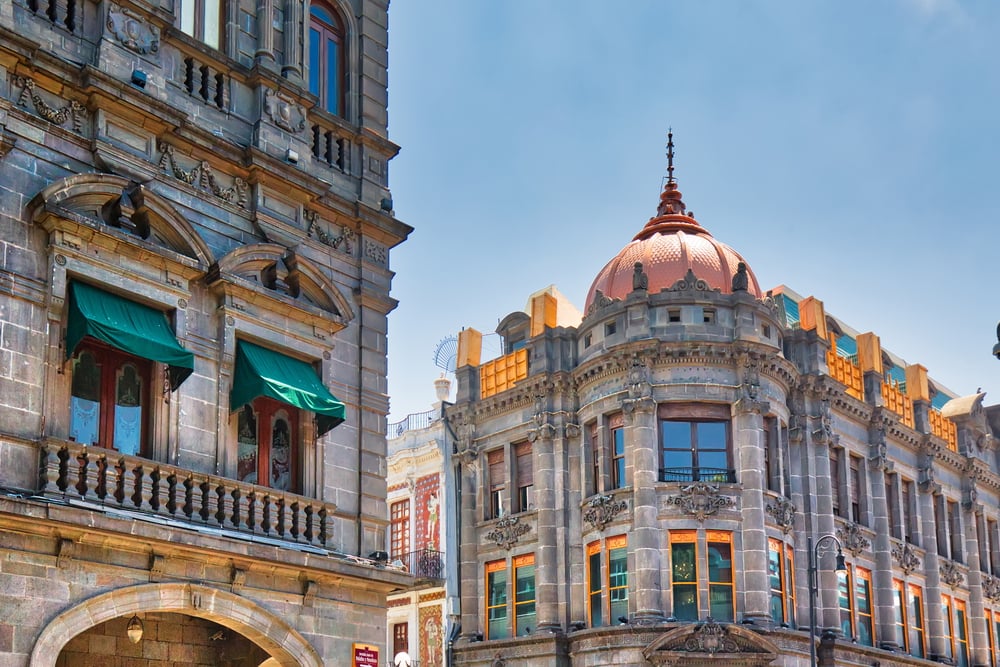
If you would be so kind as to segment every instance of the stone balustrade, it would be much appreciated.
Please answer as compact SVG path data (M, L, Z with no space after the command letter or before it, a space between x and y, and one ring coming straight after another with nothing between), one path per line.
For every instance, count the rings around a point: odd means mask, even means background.
M343 172L347 172L349 168L350 142L347 131L320 114L310 114L310 128L312 139L312 154L315 161L322 165Z
M72 442L51 440L42 444L38 492L47 497L80 499L110 508L144 513L178 521L252 534L294 543L325 547L331 539L332 517L336 505L298 495L180 468L137 457L123 455L113 450L87 446Z

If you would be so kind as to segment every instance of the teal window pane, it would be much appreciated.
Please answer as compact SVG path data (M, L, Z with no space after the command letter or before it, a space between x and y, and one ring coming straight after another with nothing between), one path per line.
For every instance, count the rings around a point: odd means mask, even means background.
M696 582L695 551L695 544L689 544L685 543L672 545L672 550L671 555L673 582Z
M697 620L698 616L697 593L696 586L692 584L674 584L673 589L673 616L679 620Z
M320 53L322 45L320 32L314 28L310 28L309 34L310 42L309 65L309 92L319 97L320 93L321 60Z
M732 622L734 619L733 596L733 590L731 586L725 585L711 585L709 590L710 604L710 614L712 618L718 621Z
M339 115L340 111L339 98L340 100L339 79L338 46L337 42L331 39L327 39L326 44L326 88L325 92L326 102L326 109L331 113Z

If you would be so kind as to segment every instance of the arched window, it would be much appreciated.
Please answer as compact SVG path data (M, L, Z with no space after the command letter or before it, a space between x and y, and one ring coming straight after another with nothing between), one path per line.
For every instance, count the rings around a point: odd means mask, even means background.
M309 67L309 91L319 97L321 108L335 115L343 116L344 46L344 32L343 24L336 12L323 5L312 4L310 12Z

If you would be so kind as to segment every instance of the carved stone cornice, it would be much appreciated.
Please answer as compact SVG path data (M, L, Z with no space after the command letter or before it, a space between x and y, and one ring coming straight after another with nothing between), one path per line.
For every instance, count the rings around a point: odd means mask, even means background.
M595 530L603 530L607 525L613 521L618 514L628 509L628 503L624 500L620 500L616 501L613 494L603 495L597 496L589 501L586 506L583 516L584 520L591 524Z
M920 567L921 561L915 548L908 543L894 543L891 548L891 554L898 564L901 570L907 575Z
M965 579L964 575L956 564L950 560L942 560L939 569L942 582L952 588L962 585Z
M848 523L837 531L843 549L856 556L865 550L871 547L871 542L865 537L861 528L857 523Z
M680 494L666 497L666 505L674 505L686 514L693 516L700 522L704 521L706 517L716 514L720 509L727 509L736 505L735 501L732 497L720 494L720 486L699 481L680 488Z
M508 551L517 543L520 537L530 532L531 528L529 524L520 522L520 517L512 515L501 518L496 523L493 529L485 535L486 540L496 543L496 545Z
M794 519L797 509L791 501L785 498L780 498L767 504L764 511L772 518L775 524L781 528L784 534L788 534L794 525Z

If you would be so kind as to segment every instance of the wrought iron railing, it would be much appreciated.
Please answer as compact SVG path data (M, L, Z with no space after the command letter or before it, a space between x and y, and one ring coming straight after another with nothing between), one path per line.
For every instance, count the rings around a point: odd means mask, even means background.
M396 564L401 563L404 570L422 579L445 579L445 561L444 552L430 549L424 549L407 553L391 556L390 561Z
M409 414L402 420L388 424L387 431L387 436L390 438L398 437L407 431L423 429L431 425L439 416L439 410L432 409L424 412Z
M660 482L690 482L699 481L713 483L736 483L735 470L731 469L700 467L675 467L660 469Z

